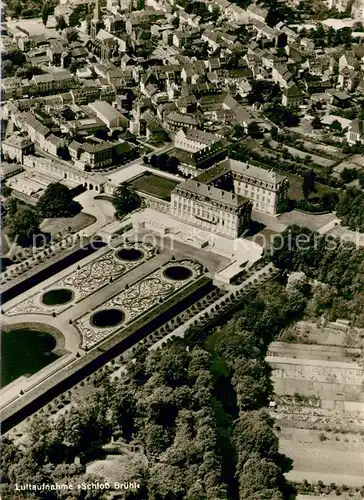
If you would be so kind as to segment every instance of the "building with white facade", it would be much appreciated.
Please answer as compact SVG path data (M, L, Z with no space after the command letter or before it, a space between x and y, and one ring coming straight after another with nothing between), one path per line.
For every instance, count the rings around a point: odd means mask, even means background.
M235 193L247 197L252 203L254 209L272 215L278 213L279 204L287 198L288 194L289 183L287 178L273 170L267 170L258 166L243 162L237 161L232 159L228 159L218 164L222 168L229 168L230 170L234 185L234 189Z
M214 183L225 177L220 168L215 176L216 166L208 171L193 179L189 179L175 188L171 195L170 215L209 232L230 238L237 238L244 229L249 226L252 207L250 201L246 198L222 187L217 187Z
M352 121L346 134L346 138L348 143L354 145L358 143L364 143L364 120L357 119Z
M260 167L231 159L227 159L197 176L177 186L172 193L171 198L170 212L172 216L208 231L230 238L235 238L249 225L252 208L270 215L274 215L278 212L280 203L287 198L289 184L287 178L271 170L269 171Z
M125 120L126 120L124 116L116 109L106 101L96 101L87 105L95 114L108 128L115 128L124 126L128 124Z
M221 138L217 135L206 132L202 130L195 129L191 129L184 131L182 128L175 136L175 145L176 147L192 153L200 151L209 148L213 145L221 142Z
M354 19L360 22L364 22L364 0L354 0L354 1L351 8L351 14Z
M22 163L24 155L32 153L34 149L33 143L27 138L23 137L19 135L14 134L9 137L3 140L1 146L4 156L12 160L16 160L18 163Z

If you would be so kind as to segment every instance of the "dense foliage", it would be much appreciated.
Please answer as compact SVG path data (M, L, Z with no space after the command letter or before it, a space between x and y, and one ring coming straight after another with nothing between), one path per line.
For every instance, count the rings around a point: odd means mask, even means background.
M353 230L359 230L360 232L364 232L364 193L362 190L354 188L348 188L345 192L341 199L336 208L336 212L338 216L341 220L342 225L347 226Z
M42 17L43 20L48 18L48 16L52 14L56 5L57 5L57 1L53 0L46 0L41 2L34 0L9 0L4 5L5 11L5 15L14 18L29 18Z
M315 172L311 169L304 173L302 186L302 190L303 196L306 201L308 200L310 194L316 192L315 180L316 176L315 177Z
M33 238L38 234L40 234L39 221L37 214L32 210L17 211L14 214L10 206L10 208L6 222L9 229L9 235L11 239L15 241L15 243L21 246L28 246L33 245Z
M67 187L59 183L53 183L48 186L44 193L40 198L35 208L24 207L24 205L15 198L8 197L4 205L6 215L4 225L11 240L18 245L25 247L42 244L45 240L49 240L50 234L43 233L40 229L40 223L44 218L65 217L71 217L77 214L81 209L81 205L73 200L74 193ZM5 185L6 192L2 196L8 196L12 193ZM38 234L41 238L35 238Z
M178 167L180 163L176 157L167 155L166 153L163 153L159 155L152 154L150 158L150 164L153 168L157 168L163 171L166 171L173 174L178 174Z
M283 239L276 248L272 248L272 260L279 268L291 271L303 271L308 277L313 278L327 285L325 286L318 285L313 297L308 305L311 312L317 316L327 312L331 319L342 318L351 320L354 325L364 327L364 247L357 247L354 243L342 241L322 236L307 229L293 226L283 233Z
M37 208L39 213L42 218L69 217L76 215L81 209L81 205L73 200L74 195L68 187L58 182L49 185L37 203Z
M275 105L267 107L265 114L269 120L270 120L276 125L282 127L293 127L298 125L300 120L298 115L293 112L292 110L281 105Z
M116 211L116 218L121 219L126 215L132 212L141 206L141 198L133 187L128 185L124 183L119 186L116 190L114 196L113 203L115 207Z

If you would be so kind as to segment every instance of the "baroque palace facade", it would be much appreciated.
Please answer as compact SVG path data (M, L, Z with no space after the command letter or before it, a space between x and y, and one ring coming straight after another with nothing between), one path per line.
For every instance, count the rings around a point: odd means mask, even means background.
M205 230L230 238L236 238L250 224L252 208L253 209L272 215L277 213L279 203L286 199L289 185L287 178L273 171L268 171L254 165L228 159L200 174L193 179L189 179L176 187L171 195L170 214L176 218Z

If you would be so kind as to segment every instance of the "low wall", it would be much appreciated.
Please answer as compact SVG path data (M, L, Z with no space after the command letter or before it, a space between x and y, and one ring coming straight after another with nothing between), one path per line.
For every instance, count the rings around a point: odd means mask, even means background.
M252 211L251 218L252 220L260 223L265 225L267 228L280 233L284 231L284 230L289 226L281 222L279 218L272 215L266 214L253 209Z

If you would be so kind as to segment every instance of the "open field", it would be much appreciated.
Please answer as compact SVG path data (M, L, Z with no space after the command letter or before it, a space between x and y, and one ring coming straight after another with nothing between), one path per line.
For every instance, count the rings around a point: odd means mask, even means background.
M317 143L309 141L304 141L304 146L307 150L312 151L318 152L321 155L326 157L330 156L332 159L336 160L341 159L345 159L348 155L344 153L338 148L337 147L325 144Z
M306 156L311 158L307 161L304 161L304 164L307 166L310 162L319 167L324 167L331 166L335 162L335 158L328 158L327 155L323 156L319 156L316 151L316 154L311 152L313 148L310 148L310 152L305 151L307 150L302 150L297 147L289 146L285 144L281 144L288 152L294 156L303 159L301 160L306 160ZM275 141L271 140L270 143L276 151L279 143Z
M301 321L290 327L289 331L290 335L294 337L296 342L303 344L319 344L322 346L335 346L349 348L360 348L361 344L362 332L356 328L350 328L330 322L325 325L317 325L316 323L307 321ZM288 332L284 332L279 340L283 340L284 336Z
M362 389L364 380L362 362L363 332L338 322L319 326L312 322L301 321L283 334L280 339L290 338L292 342L274 342L270 345L267 360L273 369L272 378L274 385L276 406L272 412L279 430L280 451L294 460L293 469L287 476L291 481L315 483L320 480L325 484L335 483L339 485L360 486L364 485L364 394Z
M364 169L364 159L363 155L357 154L354 155L350 157L350 162L358 167L362 169Z
M285 428L280 435L280 451L289 456L294 460L294 470L288 475L291 479L299 477L305 478L309 480L312 472L318 476L325 484L333 482L340 484L349 484L353 486L362 486L364 475L364 462L362 459L364 451L363 437L355 435L338 434L330 432L321 432L314 430ZM340 482L336 479L331 480L332 476L345 478L345 481ZM327 479L326 474L328 474L330 480Z
M288 178L289 184L288 196L290 199L298 201L303 199L302 186L303 179L299 175L290 173L276 169L280 174ZM315 184L317 192L313 194L314 197L318 197L322 196L322 194L331 190L329 187L322 184L316 182Z
M178 183L175 181L147 172L146 172L128 183L141 192L155 196L164 200L170 200L170 195L171 193Z

